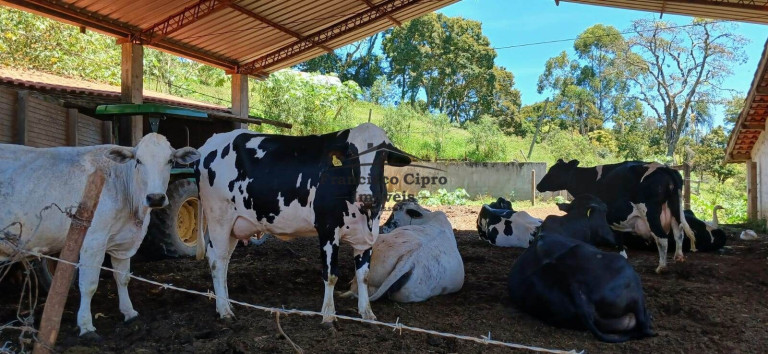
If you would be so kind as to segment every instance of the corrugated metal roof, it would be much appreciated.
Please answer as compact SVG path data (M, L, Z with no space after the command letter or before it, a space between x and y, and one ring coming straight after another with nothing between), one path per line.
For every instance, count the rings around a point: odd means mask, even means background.
M751 152L759 138L766 128L766 120L768 117L768 41L767 41L759 64L757 69L742 111L736 124L729 138L729 142L726 151L725 162L741 162L751 160Z
M235 72L244 65L253 70L246 73L262 75L302 62L391 27L397 22L401 23L448 5L459 0L178 0L0 0L2 4L41 14L61 21L79 25L126 40L130 40ZM274 64L255 67L246 65L257 59L269 56L280 59L269 62ZM286 52L279 49L309 42L300 50ZM348 19L361 17L350 26ZM150 27L161 30L149 35ZM163 28L171 30L159 36Z
M763 24L768 24L768 0L555 0L556 3L563 2L568 2L603 6L646 11L663 14L674 14L717 19L722 19Z

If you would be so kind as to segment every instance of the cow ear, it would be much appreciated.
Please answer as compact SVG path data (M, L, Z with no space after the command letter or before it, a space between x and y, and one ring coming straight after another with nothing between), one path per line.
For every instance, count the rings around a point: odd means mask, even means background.
M561 158L557 160L557 163L565 163L563 159Z
M117 163L122 164L127 162L135 158L134 148L129 147L117 146L108 150L106 154L107 158Z
M406 214L410 217L415 219L422 218L423 216L423 214L417 210L413 209L406 209Z
M564 212L568 212L570 208L570 203L556 203L558 209Z
M199 152L195 149L191 147L185 147L177 150L173 154L173 159L177 162L183 164L188 164L198 160L201 156Z
M575 159L570 161L569 160L568 165L571 167L577 167L579 165L579 161Z

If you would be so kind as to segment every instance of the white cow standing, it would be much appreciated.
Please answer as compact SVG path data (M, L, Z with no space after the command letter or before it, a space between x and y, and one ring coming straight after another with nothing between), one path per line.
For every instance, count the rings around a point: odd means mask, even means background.
M51 254L62 251L71 220L55 208L44 209L54 203L63 208L77 206L85 189L86 177L97 168L104 169L106 179L97 208L80 252L79 284L81 300L77 318L81 336L97 338L93 324L90 307L91 299L97 288L100 269L105 253L109 253L114 270L129 273L130 259L137 251L146 232L150 217L150 210L167 205L166 191L173 162L190 163L200 158L198 151L190 147L174 150L164 136L152 133L142 138L136 148L111 145L83 147L34 148L24 146L0 144L0 227L16 222L22 224L20 248ZM120 308L127 322L137 316L129 297L127 289L129 277L115 274ZM9 254L0 254L0 261L8 259Z
M396 204L390 217L382 228L382 233L374 243L368 280L368 285L371 301L375 301L385 295L394 301L403 302L422 302L434 296L456 292L462 288L464 280L464 269L463 262L458 250L452 227L445 214L440 211L432 212L411 201L406 201ZM351 289L344 296L357 296L357 278L352 281Z

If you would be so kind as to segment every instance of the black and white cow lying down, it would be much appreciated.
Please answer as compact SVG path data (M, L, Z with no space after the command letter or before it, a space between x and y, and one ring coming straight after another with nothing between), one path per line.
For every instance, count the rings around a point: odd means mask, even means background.
M693 231L696 239L695 243L697 251L702 252L714 252L723 248L726 244L727 236L723 230L710 223L698 219L694 213L690 210L684 210L684 214L687 222ZM628 248L646 250L652 250L656 247L650 241L627 233L623 238L623 242ZM691 248L691 244L689 238L684 238L682 247L684 252L688 252ZM670 239L671 244L676 246L675 239Z
M683 231L692 241L695 236L683 215L682 204L682 178L678 172L661 164L632 161L615 164L583 168L578 167L578 159L567 162L559 159L537 185L537 190L541 192L550 191L567 190L571 195L592 194L604 201L608 208L608 222L615 231L629 232L655 242L659 253L659 264L655 272L662 272L667 266L666 255L668 247L668 236L671 231L676 241L675 254L675 261L684 261L682 246ZM621 238L618 238L619 246L622 246Z
M379 232L379 217L385 201L386 189L383 173L385 164L403 166L411 163L408 155L394 147L382 129L370 123L330 134L297 137L259 134L244 129L212 136L200 149L202 158L196 166L202 208L207 224L209 239L204 243L198 243L198 258L207 252L215 289L217 311L222 318L233 317L228 298L226 277L229 260L238 239L249 239L252 235L266 232L282 239L310 236L318 236L322 263L322 278L325 283L325 292L322 309L324 323L333 322L335 312L333 290L338 278L337 260L340 241L348 242L353 248L359 292L358 309L364 319L375 319L370 306L366 281L372 248Z
M421 302L435 296L457 292L462 288L464 281L464 266L450 222L443 211L430 211L411 201L404 201L395 205L391 214L374 244L370 264L370 271L368 275L368 287L371 301L375 301L384 296L399 302ZM349 293L344 294L357 296L357 279L353 279Z
M510 202L502 197L499 197L496 201L490 204L483 204L476 223L480 238L485 240L494 245L504 247L516 247L527 248L532 240L538 226L541 225L542 220L534 217L524 211L514 211Z
M617 241L615 233L611 232L604 232L603 226L607 224L607 209L604 202L595 196L590 194L584 194L576 197L571 203L558 203L558 208L567 214L561 216L553 215L547 216L538 231L564 235L598 247L619 246L620 241ZM621 254L626 258L626 253L622 247L620 250ZM577 231L575 228L581 228Z
M509 289L511 300L516 307L554 326L589 330L600 340L608 342L620 342L652 336L650 316L645 306L645 301L640 278L625 258L615 253L604 252L580 240L609 238L612 232L605 219L604 214L594 210L605 210L606 206L596 198L585 203L580 203L577 198L567 215L559 220L568 222L556 227L547 227L551 219L544 220L541 231L532 244L517 260L513 266L509 278Z
M87 176L97 168L103 168L106 178L97 207L81 248L79 273L80 305L76 320L82 337L97 338L91 315L91 300L97 289L101 265L106 254L110 255L113 269L126 273L130 273L130 259L137 251L145 235L150 218L150 210L167 205L166 191L173 162L190 163L200 158L197 150L188 147L174 150L163 135L151 133L143 137L135 148L112 145L81 147L35 148L25 146L0 144L0 227L16 222L22 225L20 245L25 249L50 254L59 253L64 246L71 220L64 214L54 208L48 208L54 203L62 208L78 205L86 185ZM131 302L127 288L130 277L115 273L119 307L127 322L138 315ZM7 260L8 254L0 250L0 261Z

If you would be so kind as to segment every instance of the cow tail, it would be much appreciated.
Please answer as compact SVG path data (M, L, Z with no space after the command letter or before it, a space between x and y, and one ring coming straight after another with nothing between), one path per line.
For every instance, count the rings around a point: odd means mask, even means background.
M401 258L398 262L394 270L384 281L374 294L369 297L370 301L375 301L384 295L388 295L399 291L407 281L412 273L412 272L415 267L413 252L409 252L406 257L405 261Z
M196 249L196 259L201 260L205 257L206 251L206 243L210 241L205 239L206 231L205 233L204 213L201 199L198 203L197 221L198 225L197 224L198 233Z
M675 182L674 185L672 200L672 205L677 204L676 209L678 210L673 210L673 215L676 213L679 219L680 226L685 234L690 239L691 243L691 248L695 250L695 235L687 221L684 214L684 206L683 195L682 191L684 182L679 172L673 170L674 174L673 178Z

